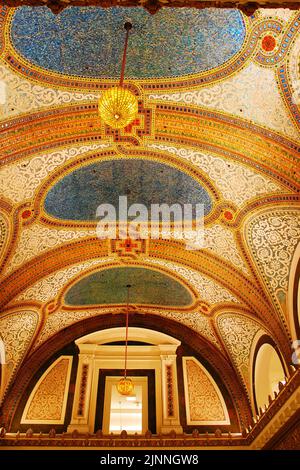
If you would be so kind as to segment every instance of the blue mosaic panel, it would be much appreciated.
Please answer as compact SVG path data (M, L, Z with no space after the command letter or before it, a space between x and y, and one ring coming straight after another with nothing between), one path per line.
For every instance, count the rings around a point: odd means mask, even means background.
M142 268L131 267L129 268L112 268L94 273L80 280L68 290L65 296L65 302L69 305L123 304L127 302L127 284L131 285L130 292L130 304L146 304L170 306L183 306L190 305L193 299L190 293L184 286L174 279L158 271Z
M85 77L118 78L120 74L120 66L124 41L124 23L129 17L134 26L130 38L126 71L126 78L176 77L209 70L222 65L241 49L245 36L245 28L241 13L233 9L206 9L202 10L182 8L165 8L152 15L140 7L128 9L119 7L106 9L94 7L69 7L56 16L47 7L22 7L17 9L12 21L11 32L12 43L21 55L32 63L46 69L64 74Z
M169 205L179 203L183 208L183 204L204 204L204 214L208 214L212 207L212 201L206 189L185 173L167 165L151 161L139 159L131 160L124 160L112 160L94 163L75 170L56 183L49 191L45 200L45 210L54 217L65 220L76 220L81 221L96 220L96 210L99 205L105 203L112 204L118 213L119 207L119 196L128 196L128 207L134 203L143 204L148 208L150 218L150 204L160 204L165 203Z

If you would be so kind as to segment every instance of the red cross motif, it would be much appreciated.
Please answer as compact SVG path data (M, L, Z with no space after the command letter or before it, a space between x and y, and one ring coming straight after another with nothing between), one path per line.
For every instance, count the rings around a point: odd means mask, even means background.
M127 133L131 133L132 131L133 126L137 126L140 125L140 119L135 119L135 120L131 122L128 126L125 127L124 131Z
M140 253L145 253L146 251L146 244L145 240L141 239L131 239L128 235L127 238L123 239L111 240L111 247L112 253L117 253L119 257L120 256L127 256L134 257Z
M133 249L138 248L138 244L137 243L133 243L131 239L129 238L128 238L123 242L119 244L119 248L121 248L125 250L125 252L132 252Z

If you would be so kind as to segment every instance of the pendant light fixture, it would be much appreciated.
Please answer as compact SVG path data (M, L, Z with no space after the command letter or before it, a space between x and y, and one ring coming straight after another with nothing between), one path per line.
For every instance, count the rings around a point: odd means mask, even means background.
M129 314L129 290L131 286L129 284L126 286L127 290L127 296L126 317L126 323L125 344L125 355L124 374L123 378L120 379L117 385L117 389L118 393L124 396L128 396L132 394L134 390L134 385L131 379L127 377L127 367L128 345L128 336Z
M120 78L119 85L111 88L103 92L99 100L98 107L99 114L101 118L106 124L115 129L120 129L125 127L135 119L138 113L138 98L130 91L123 86L126 62L126 56L128 44L129 31L132 29L132 23L127 20L124 25L126 32Z

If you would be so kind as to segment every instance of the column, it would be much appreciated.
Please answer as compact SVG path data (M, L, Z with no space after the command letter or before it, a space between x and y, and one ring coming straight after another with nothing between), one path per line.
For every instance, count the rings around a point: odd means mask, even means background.
M91 350L91 354L80 353L78 357L79 358L75 389L71 421L67 431L71 432L75 430L79 432L89 432L89 410L91 389L94 367L94 355Z
M162 383L162 396L163 412L161 432L165 434L169 433L172 430L179 434L184 433L180 422L177 375L176 353L177 346L170 350L170 346L160 345L161 353Z

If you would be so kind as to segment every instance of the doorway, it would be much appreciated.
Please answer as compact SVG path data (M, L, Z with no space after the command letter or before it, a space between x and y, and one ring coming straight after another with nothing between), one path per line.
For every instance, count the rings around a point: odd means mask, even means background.
M126 397L119 394L116 387L117 383L123 375L123 370L99 370L99 375L95 424L95 432L101 428L104 434L120 434L122 430L126 430L128 434L144 434L149 428L154 435L156 432L156 414L155 391L155 377L154 370L128 370L128 377L131 378L134 384L134 390L131 396Z
M148 382L147 377L133 377L134 389L131 395L127 396L120 395L117 389L117 385L121 377L106 377L105 386L104 411L103 418L103 432L106 434L120 434L122 430L126 430L128 434L142 434L146 432L148 428Z

